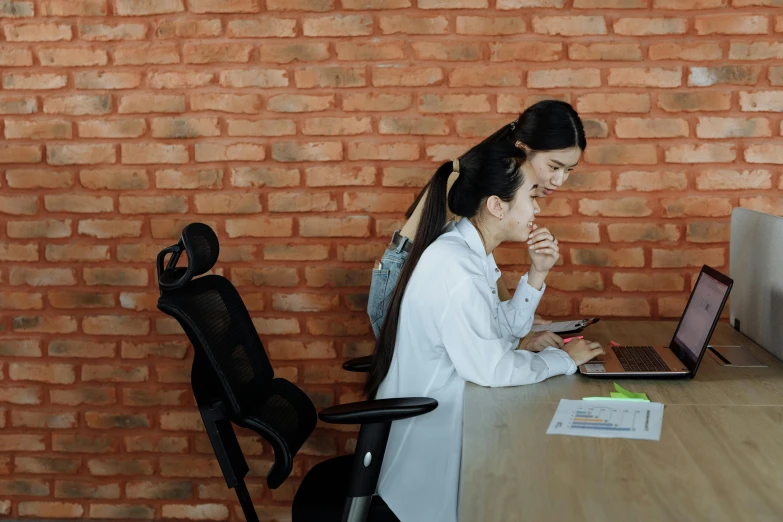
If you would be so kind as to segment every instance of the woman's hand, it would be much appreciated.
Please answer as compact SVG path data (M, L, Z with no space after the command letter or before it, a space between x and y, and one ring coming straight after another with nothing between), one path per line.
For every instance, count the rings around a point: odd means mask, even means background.
M536 352L540 351L550 346L563 349L564 344L563 339L555 333L548 331L533 333L525 349Z
M604 350L599 343L590 341L583 339L577 339L565 344L562 349L570 356L577 366L588 362L595 357L605 353Z
M555 264L560 256L558 242L550 231L546 228L539 228L534 224L534 229L531 233L527 242L531 261L531 268L541 274L546 274Z
M533 324L536 325L544 325L551 324L552 321L550 320L545 319L539 315L538 314L534 314L534 319Z

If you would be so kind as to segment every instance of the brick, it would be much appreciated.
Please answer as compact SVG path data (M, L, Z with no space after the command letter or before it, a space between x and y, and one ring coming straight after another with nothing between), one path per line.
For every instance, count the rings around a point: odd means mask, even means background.
M263 217L259 218L252 218L226 219L226 232L229 238L246 237L291 237L293 229L293 222L291 218L272 218Z
M206 457L198 457L190 456L186 457L170 456L162 456L160 459L160 475L163 477L185 477L202 478L223 477L218 464L214 456Z
M372 93L370 94L346 94L342 96L343 102L342 107L344 111L400 111L410 107L412 99L410 94L406 94L398 95L381 93L377 94Z
M264 260L306 261L309 260L323 260L329 258L329 249L327 245L305 245L284 244L280 245L264 245Z
M590 216L623 217L640 217L652 215L652 211L648 205L646 198L626 197L628 198L594 200L590 199L583 199L579 200L579 210L580 214Z
M43 73L17 73L9 74L7 73L2 75L2 85L3 89L12 90L55 90L64 87L67 83L67 76L63 74Z
M742 111L747 112L783 112L783 92L776 91L760 92L740 92L740 106Z
M681 249L675 250L652 249L652 268L700 267L705 264L718 268L723 267L725 263L725 249L721 248L695 249Z
M0 17L16 18L25 17L32 17L34 14L34 6L33 2L13 1L10 0L6 1L0 2Z
M82 39L88 41L102 41L100 42L113 41L145 40L147 32L147 25L138 23L134 24L128 23L126 24L84 24L79 27Z
M593 68L586 68L582 69L561 69L537 70L528 72L527 86L530 88L555 88L559 87L578 88L597 87L601 85L600 70Z
M374 87L386 87L395 86L408 87L438 85L442 83L444 78L443 69L436 67L419 67L386 66L382 67L378 67L373 70L372 82Z
M37 261L39 257L38 252L38 245L32 244L28 245L14 244L0 244L0 261Z
M562 43L527 41L522 42L504 43L490 43L490 61L494 62L521 61L550 62L560 60L563 54L564 47Z
M123 404L130 406L158 406L162 405L173 406L178 406L183 405L185 398L193 395L190 391L186 392L182 390L158 390L127 388L123 388ZM137 441L133 444L140 448L136 451L151 451L174 453L186 452L187 448L187 441L185 440L184 449L182 443L179 439L169 438L164 438L157 441L154 446L149 445L150 449L145 450L140 447L142 442ZM126 436L126 447L130 445Z
M34 196L0 196L0 213L14 215L33 215L37 213L39 208L38 198Z
M186 500L191 498L193 486L189 481L165 482L137 481L130 481L126 483L126 494L128 499L144 499L167 500Z
M728 65L730 66L704 67L691 67L689 72L688 81L688 85L700 87L709 86L720 84L739 85L754 85L758 83L759 75L762 67L756 66Z
M656 147L652 144L624 145L602 144L589 147L585 153L585 159L587 163L596 164L655 164L657 161Z
M314 118L305 120L302 129L302 134L307 135L333 136L346 135L354 135L368 133L372 132L371 118L352 117L348 118L330 118Z
M157 342L135 343L128 341L122 341L121 356L125 359L143 359L151 356L155 356L179 359L183 359L187 352L188 344L184 342L172 341Z
M17 509L19 516L24 517L52 518L75 519L81 518L84 514L84 509L81 505L76 503L58 502L23 501L18 503Z
M44 205L47 211L52 212L95 213L113 212L114 208L112 197L107 196L73 195L63 195L48 195L44 196Z
M687 19L681 18L670 17L668 18L620 18L615 20L613 24L614 32L619 35L628 36L642 36L657 35L684 34L687 29Z
M629 171L620 173L617 180L617 191L633 190L649 192L650 191L664 191L669 190L680 191L685 190L687 183L687 179L684 172L657 172L635 171Z
M86 412L84 417L87 425L89 428L105 430L117 428L124 429L150 428L150 420L148 416L144 414L139 414L127 415L110 413L94 412Z
M182 231L186 225L190 224L193 220L183 219L177 219L159 218L159 219L150 219L150 227L153 238L164 238L169 239L180 238ZM208 220L200 220L215 231L217 227L216 222Z
M16 67L33 66L33 56L31 51L27 49L20 49L8 46L0 47L0 66L11 67Z
M622 248L618 249L600 248L570 248L571 262L576 265L592 266L635 267L640 267L644 266L644 251L640 248Z
M62 480L56 480L55 485L54 494L55 498L70 498L99 499L118 499L120 496L120 487L118 483L99 484L88 481Z
M48 300L52 307L66 309L89 308L109 308L115 306L115 301L113 295L104 293L75 291L54 291L50 290L48 293Z
M115 14L121 16L143 16L174 13L185 11L182 0L115 0Z
M388 244L366 244L344 245L338 246L337 253L337 259L341 261L356 262L371 262L381 257L387 245Z
M308 365L305 367L304 382L310 384L322 384L340 382L351 382L355 383L362 382L362 377L359 373L347 372L337 365L327 365L321 363L317 365ZM323 319L312 326L324 324ZM365 325L369 326L369 322L364 318Z
M596 316L600 315L605 316L634 317L649 317L651 312L649 303L646 299L640 298L612 298L588 297L582 299L579 305L579 313L586 316Z
M190 12L203 14L204 13L256 13L260 11L259 0L234 0L230 2L226 2L223 0L190 0L188 7Z
M474 43L452 42L448 43L428 42L415 42L411 44L415 55L418 60L427 61L435 60L440 61L475 61L481 59L482 54L480 45Z
M296 126L294 120L282 119L275 120L265 119L257 120L227 120L228 132L228 136L248 137L249 136L271 137L280 136L290 136L296 134Z
M50 474L60 473L63 474L73 474L77 471L81 464L81 459L57 458L35 457L15 457L15 472L25 473Z
M739 206L766 213L780 216L783 215L783 198L778 198L759 196L758 197L746 198L740 198Z
M434 135L443 136L449 133L448 125L446 119L430 116L421 116L417 117L384 117L380 119L378 127L380 134L397 135Z
M37 363L8 363L8 374L11 380L20 381L32 381L49 383L54 384L72 384L75 380L75 375L73 366L69 364L65 364L49 363L44 365Z
M756 137L769 137L772 135L770 127L770 122L765 118L751 118L747 119L739 118L730 118L700 117L697 124L696 131L697 138L733 138Z
M334 95L327 95L323 96L313 95L305 95L281 94L270 98L267 103L267 110L274 112L291 112L295 113L302 112L315 112L327 110L333 108L335 104L335 100Z
M51 165L88 165L104 163L114 164L117 159L115 147L110 144L85 144L83 145L47 145L46 150L47 162Z
M689 130L688 123L685 119L667 118L617 118L615 125L615 133L618 138L663 138L686 137L689 135Z
M422 94L419 99L419 110L424 113L469 113L488 112L490 108L488 96L483 94L473 95L449 94L442 95L434 94Z
M265 150L263 145L251 143L236 143L232 144L218 143L197 143L195 149L195 161L200 162L233 161L262 161L265 157Z
M336 55L338 60L349 61L367 61L371 62L384 61L403 59L406 54L402 43L387 42L337 42L335 45Z
M658 305L659 315L663 317L680 318L684 309L685 309L687 302L687 298L683 297L663 297L658 299Z
M490 135L499 129L506 123L506 119L500 120L494 118L490 119L479 118L475 119L471 118L461 118L456 120L456 133L459 137L466 138L484 138ZM381 123L384 123L382 118Z
M305 11L322 12L334 9L334 0L267 0L267 9L271 11L277 10L290 11Z
M650 111L650 98L648 94L614 93L615 94L592 93L577 98L576 105L576 109L581 113L611 113L616 112L639 113L646 113Z
M724 56L719 42L697 42L664 42L651 44L648 50L648 55L651 60L674 60L697 61L706 61L719 60Z
M149 331L149 324L147 319L142 317L111 315L98 315L84 318L81 327L85 333L93 335L146 335Z
M457 0L459 1L451 0L418 0L418 5L419 9L477 9L488 8L489 6L488 0Z
M14 331L48 333L72 333L76 331L77 327L77 323L76 318L68 316L18 316L13 318L13 327Z
M159 295L143 293L144 292L120 292L120 305L124 308L139 311L151 311L157 309L157 302Z
M42 156L40 147L36 145L29 146L5 145L0 145L0 164L5 163L37 163L41 161Z
M141 519L154 520L155 510L152 506L135 504L96 504L94 503L89 505L89 514L90 518L110 519Z
M223 504L200 504L196 505L176 504L164 504L161 511L163 519L179 519L186 518L190 520L228 520L230 514L228 508Z
M374 181L376 171L374 167L339 167L319 166L317 167L309 167L305 170L306 182L306 186L311 187L345 186L368 185L372 185Z
M612 86L627 87L647 87L670 88L679 87L681 84L682 68L678 66L672 67L650 68L618 68L609 70L608 85Z
M596 272L583 272L571 272L567 273L561 272L552 272L547 279L547 286L557 290L568 291L582 291L595 290L600 291L604 289L604 284L600 273Z
M728 243L730 239L730 223L704 222L693 222L687 224L686 231L687 241L695 243Z
M189 431L194 431L203 432L204 426L199 412L192 412L168 412L160 414L160 427L164 430Z
M45 258L49 261L59 262L78 261L102 261L110 259L108 246L104 245L91 245L69 244L60 245L48 244L45 250Z
M253 87L264 88L285 87L289 85L288 75L287 71L280 69L245 69L237 70L221 71L219 81L221 86L238 88Z
M683 10L710 9L720 7L726 7L727 0L653 0L653 7L662 9Z
M28 189L46 188L53 189L63 189L73 187L73 174L69 172L46 169L8 169L6 172L6 180L9 188Z
M7 229L8 237L15 238L34 238L38 237L57 238L69 237L71 234L71 220L57 221L59 220L49 220L8 222Z
M113 445L112 439L106 435L93 436L78 434L52 434L52 449L57 452L64 453L106 453L112 451Z
M517 87L522 85L522 75L521 71L510 71L506 68L498 67L482 67L478 68L462 68L452 71L449 75L449 86L454 87L480 87L484 86L503 87Z
M115 351L115 346L113 342L108 343L74 339L51 340L48 345L48 354L50 357L103 358L109 358L114 357Z
M300 218L300 235L303 237L368 237L370 221L368 216L347 216L338 218L316 217L312 217Z
M276 18L265 16L264 19L256 20L230 20L227 27L227 36L234 38L242 38L295 37L296 33L295 29L297 24L296 19Z
M298 169L293 169L273 167L236 167L231 170L231 185L235 187L275 187L273 188L295 186L299 184L300 177Z
M189 159L187 147L184 145L179 145L147 142L149 143L123 143L121 146L122 162L126 164L180 164L187 163Z
M51 286L67 286L76 284L73 270L69 268L45 268L23 267L13 267L9 269L8 278L8 282L12 285Z
M372 34L373 30L373 20L371 16L363 15L335 15L315 18L305 18L302 23L302 27L304 36L323 37L342 36L364 36Z
M251 44L209 43L185 43L183 46L183 59L185 63L201 64L218 63L247 63L250 59L250 55L253 49Z
M527 32L527 27L524 18L520 17L491 17L469 16L457 16L456 21L456 33L464 35L493 36L521 34Z
M310 212L335 211L337 208L336 200L328 193L316 193L298 192L296 193L275 193L269 194L268 205L270 212Z
M152 44L124 45L118 48L113 52L115 65L143 65L154 64L159 65L180 63L180 59L179 48L173 44L156 43Z
M322 61L328 59L330 55L327 43L292 43L276 44L272 43L264 45L260 49L260 61L281 64L285 64L295 62L313 62Z
M125 436L125 448L128 453L139 452L172 453L186 453L188 450L188 439L184 437L146 436ZM166 495L177 494L176 491L164 490L159 493L160 497L152 497L155 498L166 498ZM188 498L190 491L190 485L188 485L187 496L179 497L174 498ZM133 498L129 490L127 493L128 498ZM158 404L165 404L163 401Z
M51 404L62 404L72 406L76 406L84 404L98 406L112 404L116 404L116 392L114 388L81 386L77 389L55 390L50 390L49 395ZM53 448L57 451L75 451L71 449L58 448L57 444L53 444ZM93 448L82 450L89 452L96 450ZM109 451L104 449L103 452Z
M3 97L0 97L0 114L32 114L38 112L38 104L35 97L24 97L7 96Z
M644 8L648 7L647 0L574 0L574 8L579 9L592 9L596 8L617 9L631 9Z
M199 194L194 197L194 205L197 212L201 214L232 214L255 213L260 212L262 209L258 199L258 194Z
M80 171L79 178L82 186L89 189L98 190L104 189L117 190L132 190L145 189L149 187L147 175L145 169L131 168L113 168L111 169L84 169Z
M532 21L532 28L535 33L544 35L575 36L604 35L608 33L604 17L600 16L533 16Z
M0 402L23 405L30 405L41 404L42 400L42 394L40 388L36 387L7 387L0 388Z
M147 286L149 281L147 269L143 268L137 268L123 267L122 269L108 268L83 268L83 277L87 286Z
M187 38L207 38L221 35L222 29L222 23L220 19L164 19L159 22L155 30L155 36L160 39Z
M83 138L136 138L141 136L146 133L147 129L146 122L141 119L116 119L114 120L90 120L77 122L79 136Z
M23 310L39 310L43 308L42 294L38 293L12 292L2 292L0 295L0 309Z
M666 199L660 200L664 210L665 217L683 217L702 216L713 217L730 215L732 209L732 205L730 200L726 198L690 196L673 199Z
M698 35L709 35L713 34L732 35L755 34L767 34L769 30L769 22L767 17L762 15L742 15L734 13L730 14L696 16L694 20L694 27Z
M185 98L181 95L167 95L139 93L126 95L121 97L118 108L118 112L122 114L135 113L154 113L158 112L169 113L185 112Z
M39 357L42 355L39 341L30 339L21 339L19 340L10 339L6 340L0 340L0 355L8 357Z
M347 68L330 66L332 67L312 67L305 69L297 69L295 72L295 83L298 88L340 88L361 87L366 85L365 73L363 68Z
M106 66L108 62L108 54L103 50L97 50L73 48L67 49L42 49L38 51L38 58L42 66L68 67Z
M190 72L151 72L147 75L149 87L155 89L181 89L199 87L210 85L216 76L214 73L192 71Z
M78 224L78 234L95 237L101 239L123 237L139 237L141 233L142 220L116 219L108 219L104 220L96 219L89 219L87 220L80 220ZM49 228L50 233L53 229Z
M762 41L756 42L735 41L730 43L729 52L729 60L758 60L779 59L783 57L783 43L779 42L764 42Z
M89 459L87 462L87 467L91 475L100 476L131 475L151 475L154 469L152 461L141 459Z
M218 124L218 118L167 117L165 118L153 118L151 121L151 136L154 138L192 138L216 136L220 136L220 130Z
M769 70L768 77L771 85L778 86L783 85L783 67L770 67Z
M6 40L10 42L33 42L70 41L74 35L70 24L45 23L24 23L22 24L10 24L4 25L3 30Z
M295 287L300 279L295 268L271 267L266 268L234 268L231 272L231 282L237 286L253 285L252 286L291 287Z
M407 7L411 7L412 0L341 0L341 5L343 9L354 10L362 10L375 9L379 10L396 9L402 9Z
M727 110L731 107L731 94L727 92L690 92L686 93L659 93L657 103L658 107L668 112L720 111Z
M578 60L593 61L597 60L618 61L638 61L642 60L642 54L641 47L636 44L615 44L595 43L593 44L571 44L568 48L568 55L570 60Z
M626 273L615 273L612 277L612 283L622 291L643 292L667 292L683 291L685 287L684 278L678 274L662 273L648 274Z
M426 35L431 35L446 34L448 31L449 23L446 17L442 16L433 16L429 17L417 16L395 15L383 15L379 17L379 28L382 34L386 35L393 34Z
M664 152L666 162L671 163L711 163L716 162L721 163L734 161L736 157L736 152L733 144L711 144L710 143L697 145L687 144L668 147Z
M413 203L414 197L412 194L379 193L375 192L347 192L343 194L343 206L346 211L353 212L360 211L374 213L381 213L404 212Z
M338 161L343 159L342 143L338 142L313 142L309 143L287 142L272 143L272 158L277 161L285 162Z
M168 169L155 171L155 186L159 189L201 189L222 188L223 172L219 169L180 170Z

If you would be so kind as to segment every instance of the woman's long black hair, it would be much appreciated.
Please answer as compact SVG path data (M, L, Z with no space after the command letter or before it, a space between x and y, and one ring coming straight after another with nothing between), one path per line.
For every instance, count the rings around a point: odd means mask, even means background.
M526 150L537 151L566 149L575 146L583 150L587 147L582 123L576 111L567 103L554 100L545 100L532 105L515 121L503 127L467 152L459 160L459 175L448 194L448 207L456 215L468 218L475 216L486 198L495 194L505 201L511 201L524 180L520 167L527 158ZM401 271L399 279L391 296L388 310L377 340L371 368L365 387L365 396L374 398L391 365L396 342L403 295L415 268L425 249L441 235L447 218L446 207L448 178L453 171L451 160L441 165L406 213L408 220L422 197L426 194L427 198L415 235L415 240ZM525 151L515 145L518 141L526 145Z

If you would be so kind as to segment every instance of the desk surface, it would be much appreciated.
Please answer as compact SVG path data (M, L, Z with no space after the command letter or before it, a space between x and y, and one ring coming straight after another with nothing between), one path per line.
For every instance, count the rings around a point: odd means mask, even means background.
M712 339L713 344L743 344L769 368L729 368L720 366L706 354L694 380L622 380L632 390L646 392L652 401L665 403L661 442L545 435L560 398L579 399L587 396L608 395L614 381L577 375L556 377L534 385L504 388L484 388L468 383L465 394L460 504L460 522L525 520L548 521L705 521L779 521L783 519L783 364L724 323L719 325ZM585 329L584 336L608 346L610 339L623 344L669 344L676 322L618 322L602 321Z

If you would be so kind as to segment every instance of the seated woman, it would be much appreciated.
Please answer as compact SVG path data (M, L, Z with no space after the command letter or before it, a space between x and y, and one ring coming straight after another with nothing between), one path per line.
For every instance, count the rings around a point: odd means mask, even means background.
M582 122L577 113L568 103L555 100L544 100L529 107L513 122L509 123L487 138L484 142L501 141L515 145L527 154L527 160L523 169L528 176L534 177L538 186L537 195L542 198L553 194L565 183L587 145ZM374 333L378 336L387 311L390 296L396 284L403 265L414 240L428 192L426 186L406 214L407 221L399 232L395 232L391 243L373 272L367 310ZM551 346L562 347L562 338L550 332L540 332L532 336L526 347L532 350L538 350ZM503 302L511 298L503 281L498 279L498 294ZM449 186L458 177L454 175L449 178ZM548 322L536 317L536 323Z
M401 521L456 522L461 453L463 394L466 381L485 386L510 386L535 383L553 376L574 373L577 366L604 352L598 343L580 340L566 344L562 350L551 346L538 353L515 349L521 337L527 334L533 323L534 312L545 289L544 279L559 257L558 243L544 227L533 240L528 241L540 209L535 200L538 187L535 177L522 175L526 152L504 141L478 144L458 161L443 164L434 175L411 250L392 296L387 316L380 333L365 392L369 397L384 398L420 396L435 398L440 406L428 415L393 423L379 480L378 492ZM532 267L521 279L513 298L501 303L496 285L500 274L491 252L505 241L528 242ZM463 219L445 226L447 181L452 171L460 173L448 196L448 208Z

